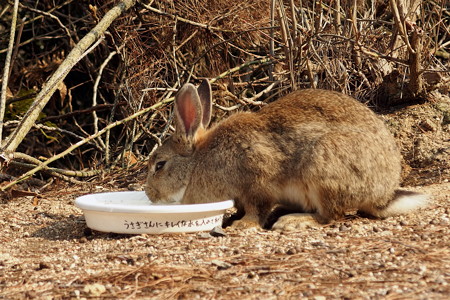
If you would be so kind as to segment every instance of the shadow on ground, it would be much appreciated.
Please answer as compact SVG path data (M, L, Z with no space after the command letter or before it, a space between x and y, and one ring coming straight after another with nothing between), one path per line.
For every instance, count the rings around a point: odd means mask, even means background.
M118 234L114 233L98 232L87 227L83 216L70 216L68 217L55 215L51 217L57 221L51 221L44 227L40 228L31 234L32 237L44 238L44 239L56 241L65 240L72 240L85 239L89 240L96 239L123 239L128 238L133 235Z

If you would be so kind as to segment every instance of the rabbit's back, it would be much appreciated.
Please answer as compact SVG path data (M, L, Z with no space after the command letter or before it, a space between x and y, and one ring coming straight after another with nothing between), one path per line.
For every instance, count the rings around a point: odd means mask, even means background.
M354 125L358 124L366 128L378 128L381 122L374 113L364 105L356 100L346 95L336 92L318 89L306 89L296 91L277 100L260 110L258 114L269 123L275 122L280 117L293 123L304 123L319 122L324 125L333 126L337 124L350 124Z
M328 169L336 167L337 162L347 169L363 164L375 168L374 164L393 169L395 173L400 173L400 155L394 139L382 121L367 107L353 98L336 92L314 89L307 89L294 92L273 102L255 113L237 113L217 124L200 137L197 142L196 153L200 161L214 163L222 162L224 168L228 166L249 171L253 171L264 167L264 161L278 167L269 173L282 180L287 176L294 178L310 173L309 167L319 161L329 165ZM371 169L368 173L381 170Z
M258 195L269 195L279 202L300 203L305 208L323 206L333 214L339 215L347 208L363 206L364 202L377 203L382 206L391 198L399 185L401 164L400 155L393 138L381 120L368 107L345 95L329 91L308 89L292 93L268 105L256 113L238 113L218 124L207 132L203 143L199 142L198 155L203 164L213 166L221 171L215 174L223 174L217 182L218 186L232 178L238 194L229 195L235 198L248 198L247 194Z

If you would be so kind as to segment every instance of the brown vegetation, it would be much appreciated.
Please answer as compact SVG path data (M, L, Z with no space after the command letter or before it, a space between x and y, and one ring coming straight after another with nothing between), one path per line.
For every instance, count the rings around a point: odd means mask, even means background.
M9 172L16 176L23 174L26 169L50 159L55 168L52 174L65 170L98 170L127 165L130 155L141 161L169 131L171 95L185 82L209 77L214 83L216 107L220 109L217 118L237 109L253 109L294 89L312 87L338 90L362 100L379 110L402 104L427 101L432 91L449 96L449 15L446 1L422 2L414 0L369 1L303 1L301 8L291 1L213 1L151 1L124 1L133 7L118 17L84 58L68 69L66 77L45 94L51 97L45 108L38 109L39 115L29 130L20 126L37 104L46 80L60 66L67 56L119 1L99 1L89 5L71 0L58 2L55 7L52 1L20 1L16 34L7 88L2 146L5 163L11 162ZM0 62L5 60L10 33L13 0L0 6ZM92 172L66 172L66 176L92 176ZM126 118L130 121L113 123ZM15 145L7 147L14 138Z

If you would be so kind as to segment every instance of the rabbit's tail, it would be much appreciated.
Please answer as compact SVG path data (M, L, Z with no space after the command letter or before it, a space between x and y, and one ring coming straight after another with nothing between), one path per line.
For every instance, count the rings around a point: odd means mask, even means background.
M396 215L405 214L417 209L421 208L427 205L429 197L428 195L423 194L415 192L403 190L396 190L393 199L385 206L381 208L377 207L376 211L372 211L372 214L378 217L383 218Z

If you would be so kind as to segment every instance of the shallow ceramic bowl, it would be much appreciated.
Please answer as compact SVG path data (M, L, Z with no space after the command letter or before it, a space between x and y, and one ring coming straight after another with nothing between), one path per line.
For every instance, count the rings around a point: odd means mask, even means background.
M132 191L128 192L113 192L93 194L86 195L79 197L75 200L75 205L83 210L87 226L92 229L99 231L126 234L139 234L143 233L150 234L173 233L207 231L222 225L223 216L226 210L233 207L233 201L229 200L215 203L182 205L178 204L154 204L149 200L144 192L139 192Z

